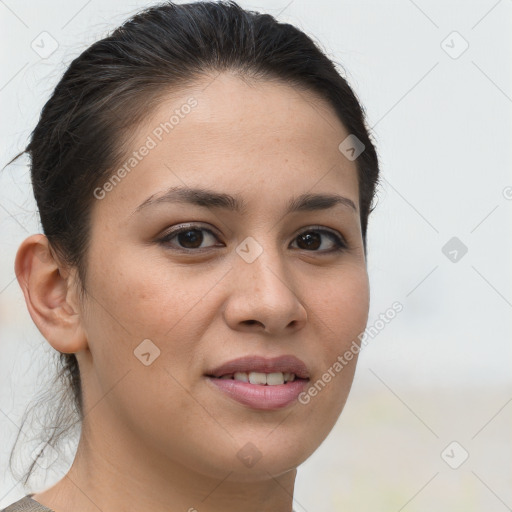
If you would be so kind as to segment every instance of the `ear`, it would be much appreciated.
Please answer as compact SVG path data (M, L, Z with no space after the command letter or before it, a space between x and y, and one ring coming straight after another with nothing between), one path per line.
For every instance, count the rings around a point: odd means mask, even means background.
M86 335L81 321L75 273L68 272L55 259L50 249L49 242L46 236L41 234L31 236L24 240L18 249L15 261L15 273L19 284L23 292L30 316L42 334L54 349L62 353L74 353L88 348Z

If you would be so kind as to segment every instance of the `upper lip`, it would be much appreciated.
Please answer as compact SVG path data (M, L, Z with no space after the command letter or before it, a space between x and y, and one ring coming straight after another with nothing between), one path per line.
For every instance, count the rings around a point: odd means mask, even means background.
M273 358L267 358L256 355L250 355L234 359L223 364L206 373L208 376L219 377L228 374L233 374L236 372L257 372L266 373L283 372L294 373L298 378L309 379L309 372L307 367L303 361L292 355L285 355Z

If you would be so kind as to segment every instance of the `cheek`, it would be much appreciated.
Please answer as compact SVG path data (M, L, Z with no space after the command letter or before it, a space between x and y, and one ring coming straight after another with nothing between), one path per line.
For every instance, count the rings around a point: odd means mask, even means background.
M132 411L146 411L149 419L154 414L168 410L179 410L192 416L199 414L182 385L187 386L188 372L198 351L197 340L201 340L205 326L209 325L209 318L205 316L203 298L220 278L213 276L203 276L154 263L147 258L138 258L131 254L110 248L102 253L114 255L107 263L97 251L90 269L88 286L90 298L86 323L86 329L95 367L95 375L100 387L97 394L104 395L111 389L115 390L109 396L110 405L126 419L131 417ZM142 353L149 352L148 365L144 365Z
M209 282L214 280L185 268L174 268L167 260L163 262L155 259L149 259L144 251L133 251L128 254L117 252L114 261L103 264L98 260L92 286L102 307L97 304L95 306L102 318L116 327L125 327L134 338L153 337L160 339L180 326L180 324L197 305L210 287Z
M318 318L320 322L319 328L321 332L325 331L331 341L326 347L326 353L335 350L340 350L351 343L365 328L367 323L369 310L369 287L368 276L365 268L360 266L353 266L338 271L329 279L323 280L321 284L316 284L316 293L310 296L308 305Z
M94 266L96 271L91 282L91 288L97 300L92 301L92 313L88 321L88 333L92 352L98 355L98 361L109 361L119 368L118 372L109 367L101 369L110 381L103 384L109 385L122 375L121 369L133 369L138 372L142 363L137 358L138 351L151 351L158 356L146 369L151 370L155 367L166 369L182 383L188 382L191 377L190 368L195 368L203 353L202 342L218 311L218 304L212 302L216 295L216 286L224 284L222 277L226 272L224 268L204 270L180 267L158 259L138 256L135 251L118 251L110 265L101 264L99 258ZM175 386L175 382L164 371L164 384ZM145 380L146 384L151 387L150 381ZM143 345L143 340L152 340Z
M342 410L350 390L355 372L360 343L359 336L365 330L368 318L369 306L369 287L367 271L363 266L346 267L344 272L337 272L335 276L319 285L318 293L312 296L308 304L314 315L310 320L314 325L312 329L315 333L316 343L320 350L315 350L315 358L321 362L318 369L318 373L310 383L311 397L304 397L312 415L327 420L322 424L315 424L315 427L327 433L331 423L335 422Z

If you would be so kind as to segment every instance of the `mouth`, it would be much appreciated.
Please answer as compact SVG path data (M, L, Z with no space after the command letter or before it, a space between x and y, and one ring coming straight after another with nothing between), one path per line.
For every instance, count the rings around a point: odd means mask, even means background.
M270 359L259 356L247 356L230 361L206 373L207 381L212 384L215 390L220 390L225 396L253 409L268 410L280 409L290 405L297 400L298 395L305 389L306 383L310 380L309 371L304 362L292 355L288 355Z
M309 370L303 361L292 355L285 355L273 358L267 358L256 355L249 355L226 362L206 373L207 376L214 378L230 378L256 384L265 384L269 385L280 384L298 379L309 380Z
M252 371L248 372L246 371L240 372L223 374L219 378L212 375L206 375L209 377L219 379L235 380L243 382L247 382L251 384L273 386L286 384L297 380L297 381L301 380L305 381L310 380L298 377L292 372L275 372L269 373Z

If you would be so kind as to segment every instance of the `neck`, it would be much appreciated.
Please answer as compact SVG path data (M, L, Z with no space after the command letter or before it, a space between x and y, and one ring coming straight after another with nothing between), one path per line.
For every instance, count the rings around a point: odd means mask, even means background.
M34 494L33 498L56 512L79 510L83 512L123 512L127 510L150 510L154 512L166 512L177 510L192 512L240 512L292 512L293 490L297 472L295 468L277 475L273 474L270 467L265 467L262 459L251 468L244 468L239 460L234 460L232 467L227 467L216 475L210 465L208 474L173 460L156 447L138 442L114 431L109 433L95 425L94 429L88 427L85 419L76 456L68 474L51 488L41 493ZM94 436L93 432L102 432L101 437ZM106 421L101 427L113 424Z

